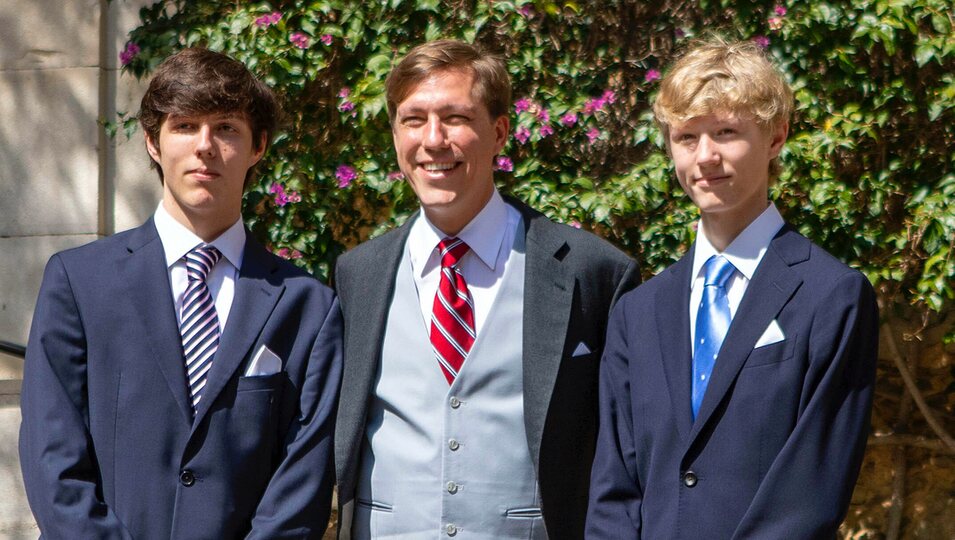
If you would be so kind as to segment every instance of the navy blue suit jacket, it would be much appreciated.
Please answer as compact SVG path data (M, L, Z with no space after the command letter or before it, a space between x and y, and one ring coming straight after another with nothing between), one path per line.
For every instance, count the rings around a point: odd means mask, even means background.
M696 421L691 416L691 350L688 311L693 250L680 261L620 300L611 316L600 378L600 423L587 523L587 538L714 539L743 538L832 539L847 510L861 463L868 430L878 342L878 311L873 290L863 275L850 269L786 225L772 241L747 288L724 341ZM785 340L755 349L755 343L774 319L785 334Z
M333 480L332 457L333 422L341 371L341 314L332 291L304 272L269 253L248 235L231 311L196 416L192 419L181 344L162 246L152 219L141 227L53 256L47 265L30 334L22 389L21 464L29 501L44 538L224 539L229 538L320 538L327 524ZM257 377L242 376L252 356L263 344L276 353L284 363L279 373Z

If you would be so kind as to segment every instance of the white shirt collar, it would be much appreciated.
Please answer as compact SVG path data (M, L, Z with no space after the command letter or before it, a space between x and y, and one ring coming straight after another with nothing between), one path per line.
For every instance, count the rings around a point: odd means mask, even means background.
M205 242L182 224L177 221L168 213L161 201L154 215L154 222L163 246L167 268L179 261L193 248ZM209 244L215 246L228 261L237 269L241 268L246 237L244 226L241 218Z
M457 236L469 246L474 254L491 270L495 270L499 254L502 248L507 227L508 214L506 204L495 188L489 200L483 208L461 231ZM409 234L408 244L412 267L417 275L423 275L430 267L428 263L439 241L448 236L429 221L422 208Z
M773 238L784 223L783 219L774 204L771 201L767 208L736 237L725 250L721 253L712 245L706 236L702 221L698 222L697 234L694 251L691 288L695 285L696 279L700 274L705 263L712 255L722 254L747 280L751 280L762 258L769 246Z

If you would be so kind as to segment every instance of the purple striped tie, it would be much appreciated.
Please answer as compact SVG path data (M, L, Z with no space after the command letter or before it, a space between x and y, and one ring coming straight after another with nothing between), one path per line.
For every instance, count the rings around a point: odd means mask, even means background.
M182 302L180 328L188 382L194 415L199 404L206 381L206 376L210 368L219 343L220 329L214 302L206 281L209 274L222 255L215 247L207 245L199 245L183 257L187 267L188 283Z
M456 238L444 238L438 245L441 261L441 273L432 311L430 338L435 356L449 384L453 383L465 360L476 338L475 330L473 302L466 282L458 266L460 260L470 249L467 244Z

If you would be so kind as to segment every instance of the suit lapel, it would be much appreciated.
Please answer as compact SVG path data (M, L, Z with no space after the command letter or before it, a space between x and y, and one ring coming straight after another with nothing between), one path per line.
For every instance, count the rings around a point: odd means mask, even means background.
M809 242L785 225L772 241L749 284L718 355L712 375L691 432L691 442L702 429L725 396L762 333L777 316L802 283L802 279L789 266L809 257Z
M381 356L387 318L393 296L399 263L412 225L416 218L417 214L409 218L402 226L395 230L388 242L378 242L378 249L364 253L365 259L355 259L350 267L353 273L349 278L351 289L348 301L359 306L345 306L347 323L346 334L348 355L344 367L340 407L340 418L350 418L348 433L354 443L352 454L357 455L373 385L376 379Z
M689 327L689 300L693 255L693 247L675 264L666 270L662 277L665 281L656 291L654 308L662 362L673 413L681 439L685 439L690 431L692 422L691 405L691 369L692 357Z
M522 213L526 238L523 317L523 376L525 429L532 458L537 463L546 416L563 355L574 293L574 276L568 274L563 261L569 253L569 247L561 236L553 233L557 225L509 197L508 201Z
M129 254L127 265L119 269L126 293L121 298L127 298L138 318L149 347L186 422L192 423L192 413L186 380L180 333L178 327L163 247L151 217L146 223L132 232L127 247Z
M207 378L207 382L196 415L194 427L200 424L207 412L236 370L245 359L269 318L284 289L282 281L270 282L271 275L278 269L278 263L265 249L253 239L250 232L246 231L246 240L243 257L243 262L236 281L234 298L227 322Z

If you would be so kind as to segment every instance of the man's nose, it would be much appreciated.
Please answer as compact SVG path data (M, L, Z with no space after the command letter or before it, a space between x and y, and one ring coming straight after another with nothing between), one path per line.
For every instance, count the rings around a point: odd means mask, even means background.
M697 148L697 162L701 165L708 165L719 164L721 157L719 150L719 146L708 136L704 135L700 137Z
M210 156L214 154L214 150L215 146L213 142L212 127L207 124L202 124L199 128L197 135L196 148L196 154Z
M439 118L429 118L425 126L424 140L423 141L426 148L441 148L447 146L447 133L444 125Z

